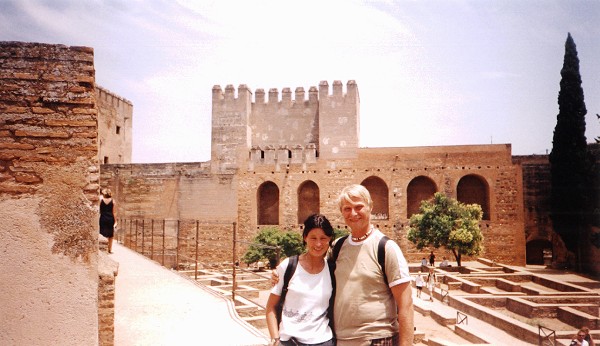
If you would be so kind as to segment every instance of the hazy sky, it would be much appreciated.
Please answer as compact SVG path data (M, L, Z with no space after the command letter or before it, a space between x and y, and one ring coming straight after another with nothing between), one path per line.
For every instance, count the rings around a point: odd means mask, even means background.
M50 43L94 47L96 80L99 85L131 101L134 105L133 126L133 162L194 162L210 160L211 103L212 87L245 84L251 89L289 88L318 86L320 81L355 80L359 89L361 105L360 147L386 147L510 143L514 155L543 154L550 151L558 107L557 101L565 41L570 31L577 46L587 110L587 142L600 135L600 123L595 119L600 110L600 1L553 0L373 1L281 1L206 1L60 0L54 1L0 0L0 40Z

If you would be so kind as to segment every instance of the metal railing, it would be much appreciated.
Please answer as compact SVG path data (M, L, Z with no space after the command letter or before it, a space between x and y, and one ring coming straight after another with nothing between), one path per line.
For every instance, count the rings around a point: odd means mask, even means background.
M123 218L117 220L117 231L115 235L116 241L133 250L159 263L165 267L181 271L193 270L194 280L198 281L200 272L199 266L203 264L213 267L219 267L227 273L231 270L231 297L234 301L238 292L238 284L237 273L245 273L257 277L263 280L271 280L270 273L258 273L248 268L242 268L238 255L238 244L268 248L276 250L278 264L281 254L281 248L237 239L237 223L207 223L196 220L161 219L131 219ZM228 252L232 254L231 263L226 261ZM209 247L212 249L203 252L202 247ZM213 254L210 259L209 252ZM212 245L206 245L212 241ZM215 228L221 230L216 232ZM205 233L203 237L201 230ZM220 246L221 250L216 251ZM223 239L224 234L227 238Z
M201 254L201 248L211 241L211 236L201 236L200 232L202 228L210 234L214 228L232 230L232 223L208 223L195 220L164 219L160 220L150 219L132 219L120 218L117 223L117 230L115 238L121 244L149 258L158 262L163 266L178 270L194 270L194 279L198 280L199 262L211 262L207 257L208 250ZM229 250L228 241L219 240L215 242L224 249Z
M538 345L541 346L556 346L556 334L555 330L554 330L538 325Z
M456 324L461 324L464 322L465 325L468 325L468 316L465 314L459 311L457 311Z

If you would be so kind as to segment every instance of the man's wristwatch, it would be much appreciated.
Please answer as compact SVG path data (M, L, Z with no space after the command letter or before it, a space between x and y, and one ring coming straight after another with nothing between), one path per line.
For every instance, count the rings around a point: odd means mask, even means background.
M275 338L272 338L270 344L271 345L277 345L279 343L280 339L279 337Z

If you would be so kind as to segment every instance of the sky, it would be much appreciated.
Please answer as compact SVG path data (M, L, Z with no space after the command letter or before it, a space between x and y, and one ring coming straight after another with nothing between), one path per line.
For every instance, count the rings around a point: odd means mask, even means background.
M212 89L215 84L221 86L246 84L252 91L302 87L306 90L322 81L332 82L356 80L360 96L360 147L399 147L511 143L513 156L550 153L558 108L557 100L567 34L571 34L577 46L586 105L587 142L600 136L600 121L595 117L600 110L600 1L564 0L404 0L396 1L310 0L296 1L274 0L209 1L179 0L0 0L0 41L21 41L93 47L97 84L133 103L132 163L199 162L210 160Z

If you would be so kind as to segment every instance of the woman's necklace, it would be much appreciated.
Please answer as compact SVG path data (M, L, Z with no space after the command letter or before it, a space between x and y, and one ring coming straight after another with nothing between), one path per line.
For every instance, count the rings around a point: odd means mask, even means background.
M367 233L362 236L358 237L352 237L352 240L355 242L359 242L365 240L372 232L373 228L371 227Z

